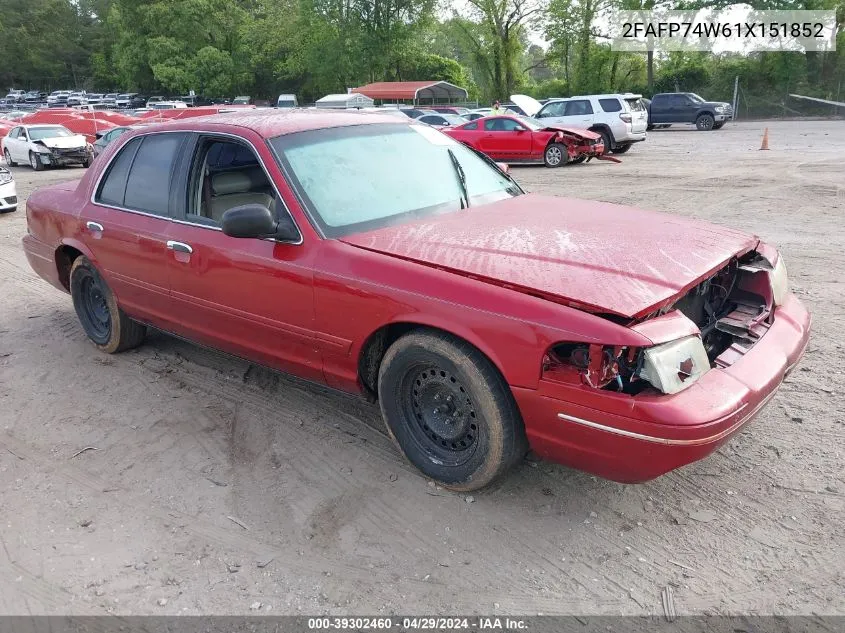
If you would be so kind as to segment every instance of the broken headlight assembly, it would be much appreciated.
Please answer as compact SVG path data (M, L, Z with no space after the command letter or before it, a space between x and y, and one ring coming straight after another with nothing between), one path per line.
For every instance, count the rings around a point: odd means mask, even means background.
M543 375L545 379L573 384L582 384L595 388L635 395L651 388L666 394L676 393L692 385L712 367L701 338L696 335L690 335L676 340L645 348L562 343L555 346L545 355L543 363Z
M785 262L782 254L778 253L777 261L769 273L769 278L771 286L773 301L775 305L782 305L789 291L788 278Z

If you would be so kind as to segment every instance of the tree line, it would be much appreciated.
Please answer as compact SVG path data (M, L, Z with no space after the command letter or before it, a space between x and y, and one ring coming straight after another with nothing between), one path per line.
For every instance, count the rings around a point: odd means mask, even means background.
M638 0L464 0L459 11L444 0L0 0L0 79L7 88L41 89L82 88L101 91L122 90L184 94L190 90L211 97L245 94L266 98L292 91L305 102L372 81L441 79L468 88L472 100L504 99L516 91L542 97L605 92L631 91L646 94L679 89L704 93L709 98L729 99L735 77L739 76L746 106L779 108L788 92L844 100L845 90L845 0L754 0L754 9L832 9L837 11L838 43L836 52L758 53L744 56L686 52L657 55L612 51L596 20L609 9L692 8L730 2Z

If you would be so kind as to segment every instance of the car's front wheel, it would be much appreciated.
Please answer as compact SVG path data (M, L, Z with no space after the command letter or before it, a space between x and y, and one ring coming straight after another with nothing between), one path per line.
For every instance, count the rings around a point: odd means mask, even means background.
M713 128L715 130L721 129L725 124L724 120L723 122L720 122L714 123Z
M631 142L627 144L618 145L610 151L616 154L623 154L627 152L632 146Z
M431 331L416 331L399 338L387 351L380 367L378 385L381 410L391 435L407 459L427 476L448 488L459 491L476 490L489 484L520 460L527 450L527 441L521 416L509 387L494 365L474 347L448 334Z
M702 114L697 117L696 122L696 126L698 130L703 131L708 131L713 129L715 121L713 116L709 114Z
M118 306L112 292L93 264L84 256L78 256L72 265L70 275L70 289L76 313L85 332L98 349L106 353L115 353L139 346L146 335L146 327L130 319Z
M568 153L566 147L560 144L554 143L550 143L546 148L544 152L544 164L548 167L559 167L564 164L565 164L568 157Z
M17 163L12 160L11 155L8 149L4 149L4 155L7 166L13 167L18 165L17 164Z
M44 170L44 165L35 152L29 152L29 159L31 167L36 171L40 171Z

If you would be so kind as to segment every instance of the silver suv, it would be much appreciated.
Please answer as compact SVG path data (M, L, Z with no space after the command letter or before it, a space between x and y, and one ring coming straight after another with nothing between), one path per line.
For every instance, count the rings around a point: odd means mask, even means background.
M647 134L648 114L639 94L626 93L577 96L549 100L535 116L545 124L586 128L602 135L606 150L621 154L627 152L634 143L644 141Z

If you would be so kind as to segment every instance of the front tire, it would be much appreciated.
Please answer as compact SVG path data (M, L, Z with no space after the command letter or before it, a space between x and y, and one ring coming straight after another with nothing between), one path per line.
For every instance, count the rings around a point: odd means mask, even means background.
M407 459L425 475L451 490L460 491L476 490L489 484L508 470L525 455L528 445L521 416L509 387L495 366L474 347L448 334L430 331L416 331L402 337L388 349L380 366L378 384L381 411L391 436Z
M37 156L35 152L29 152L29 159L31 167L36 171L44 171L44 165L41 161Z
M554 143L550 143L546 148L544 152L544 163L546 167L554 168L564 165L568 156L567 148L560 144Z
M697 117L696 122L696 126L699 131L709 131L713 129L715 121L713 116L709 114L702 114Z
M100 351L110 354L127 350L139 346L146 335L146 327L130 319L118 306L112 292L93 264L85 256L78 256L72 265L70 275L70 290L77 315L86 334Z
M622 145L618 145L611 150L614 154L623 154L630 150L633 144L629 143Z
M717 130L722 128L725 124L725 122L718 122L713 124L713 130Z
M599 130L598 132L601 136L604 149L603 155L609 154L612 150L612 141L609 132L605 130Z
M7 166L12 167L18 166L16 162L12 160L11 155L8 149L4 149L4 155Z

